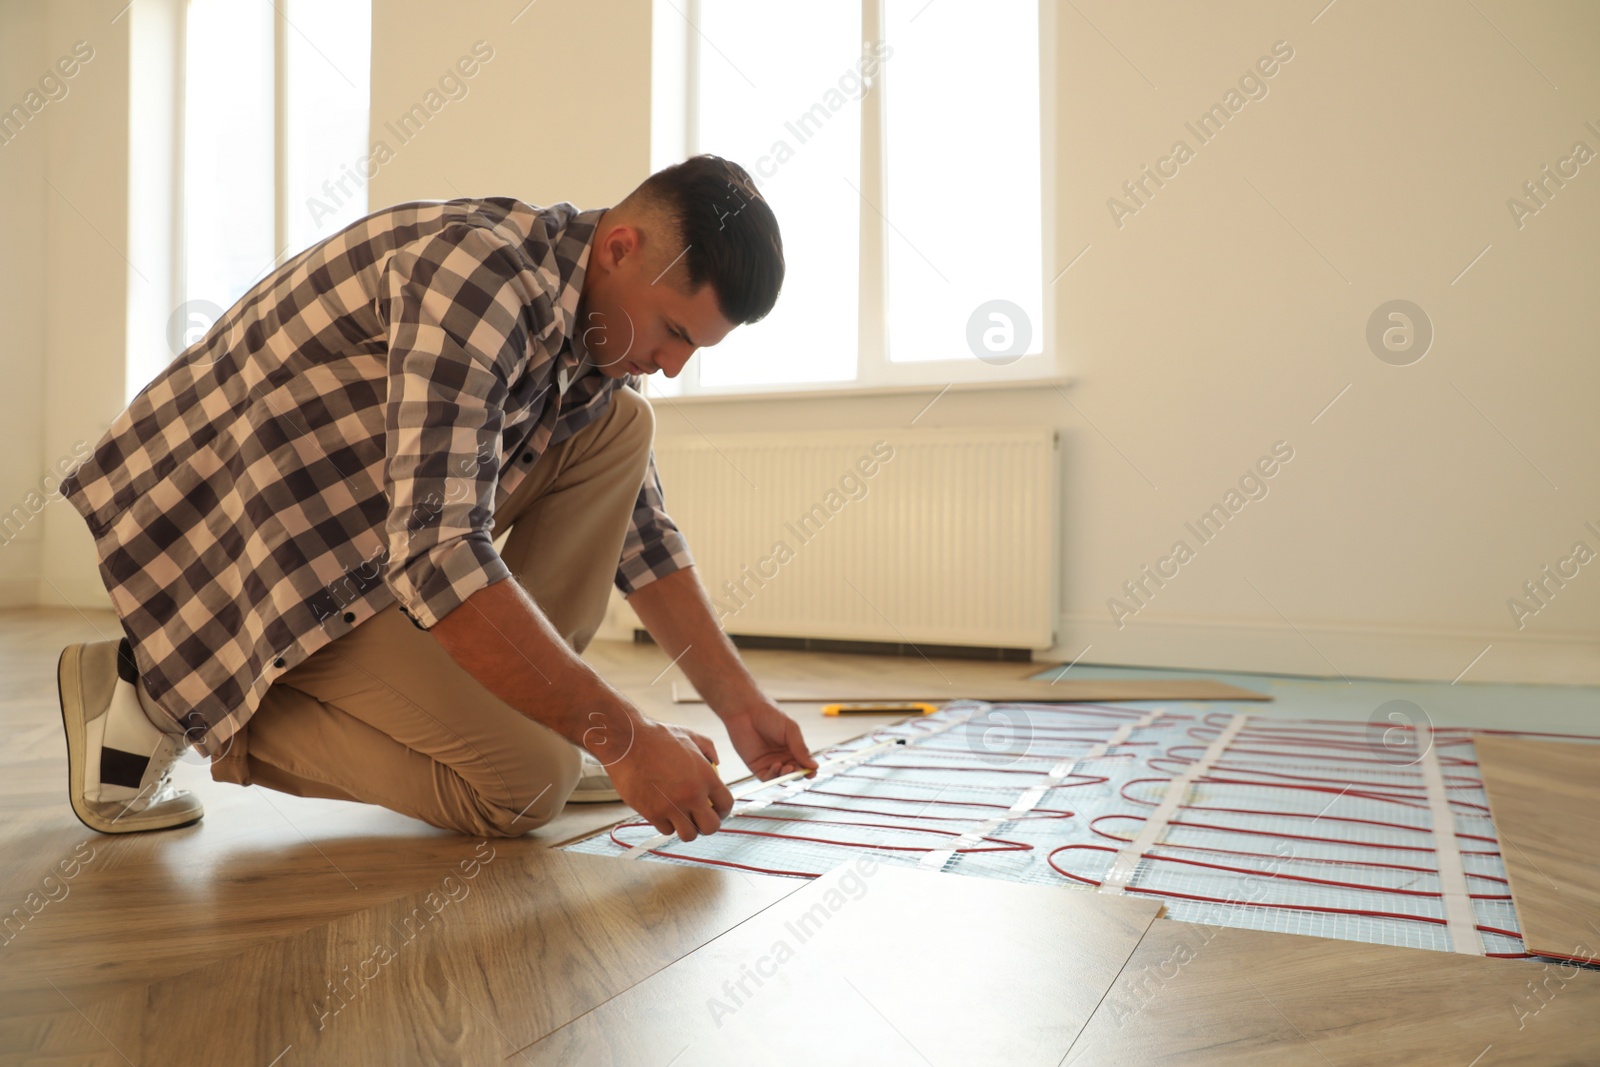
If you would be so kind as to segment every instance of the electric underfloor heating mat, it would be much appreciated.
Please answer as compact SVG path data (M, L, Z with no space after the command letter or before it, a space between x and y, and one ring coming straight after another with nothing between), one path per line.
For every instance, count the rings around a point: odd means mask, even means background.
M1215 702L1029 705L960 701L927 716L883 727L818 754L828 769L816 777L746 792L720 833L691 842L656 842L654 829L634 818L568 846L576 852L792 877L816 877L862 852L893 865L1100 892L1119 857L1133 867L1121 891L1162 901L1172 919L1445 951L1454 948L1423 759L1438 766L1478 944L1460 949L1510 957L1524 954L1468 730L1442 728L1392 742L1361 723L1252 717L1249 707ZM1131 850L1165 801L1169 807L1152 840Z

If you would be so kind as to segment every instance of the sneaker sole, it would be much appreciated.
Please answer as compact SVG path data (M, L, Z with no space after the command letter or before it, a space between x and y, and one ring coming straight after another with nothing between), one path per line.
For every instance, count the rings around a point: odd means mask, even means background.
M69 801L76 816L87 827L101 833L113 834L175 828L195 824L204 813L191 816L155 815L143 811L111 820L81 805L84 797L87 740L85 728L85 711L82 684L82 660L84 644L71 644L64 649L58 660L58 697L68 749L69 775Z

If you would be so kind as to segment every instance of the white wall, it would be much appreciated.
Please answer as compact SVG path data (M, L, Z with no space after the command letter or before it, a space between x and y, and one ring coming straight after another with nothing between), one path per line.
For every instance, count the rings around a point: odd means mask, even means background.
M0 548L0 577L6 602L111 607L95 566L92 543L81 517L53 491L62 469L95 443L124 404L125 318L130 279L138 276L128 258L128 17L105 5L76 0L6 4L0 23L5 61L0 70L0 104L26 103L26 96L83 42L87 56L62 83L66 93L44 104L11 143L0 148L0 165L8 205L0 291L5 313L5 391L7 449L0 472L3 506L38 510L15 543Z
M1600 232L1600 163L1592 164L1519 232L1504 204L1522 183L1580 139L1600 151L1584 120L1598 119L1600 12L1591 7L1506 4L1370 4L1304 5L1167 6L1159 19L1100 2L1061 16L1064 71L1061 248L1094 247L1057 286L1066 341L1084 378L1072 395L1083 416L1050 403L1069 438L1065 653L1130 662L1218 663L1283 671L1453 678L1491 644L1467 677L1600 681L1600 567L1587 568L1519 633L1505 601L1581 538L1600 550L1597 479L1595 241ZM1279 438L1297 450L1265 500L1251 504L1121 631L1112 626L1106 601ZM1280 39L1296 54L1193 161L1119 230L1104 203ZM1362 336L1370 312L1392 297L1414 300L1432 317L1438 336L1423 361L1401 368L1376 360ZM946 418L997 416L1006 402L985 396L939 413Z
M0 139L11 138L0 146L0 201L9 206L0 215L0 318L0 370L6 387L0 391L0 524L0 607L36 603L41 532L27 504L41 465L44 325L42 256L44 247L45 135L41 123L30 120L18 134L9 127ZM0 109L20 102L39 74L45 45L45 14L42 5L0 5ZM38 118L50 118L47 105Z
M1066 352L1079 381L1067 401L1047 390L947 394L919 426L1030 422L1059 426L1065 443L1064 616L1056 654L1094 661L1442 678L1480 680L1600 681L1600 566L1585 568L1518 631L1506 601L1581 539L1600 552L1597 464L1594 246L1600 210L1600 164L1585 168L1519 231L1505 201L1580 138L1599 152L1596 66L1600 16L1593 8L1484 4L1379 5L1344 2L1318 14L1317 5L1266 4L1132 9L1104 2L1060 8L1058 245L1066 258L1093 247L1053 288ZM618 12L538 3L514 29L596 42L580 60L596 72L567 85L574 55L495 31L500 7L466 5L458 33L508 41L539 73L509 89L486 81L440 131L444 135L374 180L372 203L472 189L603 207L642 178L649 82L642 3ZM905 425L928 402L926 394L837 400L762 400L659 408L662 434L749 430ZM399 104L455 44L411 9L380 9L377 40L397 51L374 62L374 113ZM1380 362L1363 339L1373 309L1395 297L1418 302L1437 329L1431 351L1411 367ZM1280 440L1295 454L1213 542L1201 547L1183 524L1198 517ZM1282 40L1294 53L1209 144L1184 128ZM1183 137L1195 157L1119 228L1105 202ZM1116 625L1107 602L1133 580L1186 536L1197 554L1135 614ZM580 146L578 159L550 160L537 123L519 143L505 124L533 106L553 120L553 141ZM596 144L611 146L601 165L586 156Z
M1519 230L1505 202L1580 139L1600 152L1600 68L1600 11L1588 6L1428 3L1252 4L1129 6L1089 0L1058 10L1060 148L1055 237L1065 259L1093 246L1053 287L1063 347L1079 380L1065 400L1051 391L949 392L917 425L1036 423L1060 427L1064 444L1064 615L1057 655L1110 662L1452 679L1479 657L1464 678L1600 682L1600 565L1586 566L1518 631L1506 602L1581 539L1600 552L1600 490L1594 249L1600 233L1600 163L1587 165ZM648 173L649 3L542 0L528 7L460 0L446 21L421 2L374 5L373 132L421 99L448 65L482 39L496 56L370 183L374 206L414 197L501 194L588 207L612 204ZM24 367L44 391L41 452L7 452L0 484L14 494L74 426L108 420L121 403L63 386L120 343L113 325L81 313L85 288L65 249L48 259L47 374ZM660 409L660 433L729 430L905 425L928 401L928 393L838 400L757 400ZM1296 451L1269 486L1119 629L1106 606L1279 439ZM1254 100L1119 229L1105 202L1167 150L1193 120L1280 40L1295 51ZM115 132L128 126L110 93L69 98L58 134L109 139L113 165L86 172L52 162L108 234L127 230L116 199ZM1437 330L1428 356L1406 368L1379 362L1363 339L1369 314L1394 297L1419 303ZM120 269L102 242L57 200L44 225L104 254L88 261L96 279ZM77 548L67 533L50 557L64 581ZM38 36L44 18L7 12L9 29ZM6 285L7 310L28 302ZM19 277L8 245L7 281Z

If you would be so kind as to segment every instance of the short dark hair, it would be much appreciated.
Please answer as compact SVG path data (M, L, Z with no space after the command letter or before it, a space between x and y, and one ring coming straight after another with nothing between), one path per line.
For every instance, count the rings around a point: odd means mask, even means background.
M753 323L765 317L775 305L786 270L777 218L747 172L737 164L712 154L700 154L655 172L618 205L660 212L677 230L677 237L687 249L683 257L691 293L710 281L724 318L735 325Z

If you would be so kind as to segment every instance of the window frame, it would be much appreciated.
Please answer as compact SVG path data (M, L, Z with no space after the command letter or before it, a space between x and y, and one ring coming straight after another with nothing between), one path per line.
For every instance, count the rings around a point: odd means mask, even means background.
M1024 356L1000 367L973 358L891 362L888 348L887 263L889 229L881 212L885 198L885 134L882 85L892 79L891 64L882 64L874 88L861 97L861 156L860 269L856 377L848 381L769 383L709 387L700 383L700 360L691 360L675 381L646 378L646 393L657 400L676 401L927 392L930 388L985 389L1069 383L1071 375L1059 343L1053 286L1063 273L1056 236L1057 121L1057 19L1053 3L1039 0L1041 295L1041 354ZM652 172L705 149L698 144L698 74L703 57L700 0L653 0L651 167ZM883 0L861 0L863 41L884 40Z

